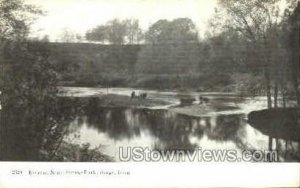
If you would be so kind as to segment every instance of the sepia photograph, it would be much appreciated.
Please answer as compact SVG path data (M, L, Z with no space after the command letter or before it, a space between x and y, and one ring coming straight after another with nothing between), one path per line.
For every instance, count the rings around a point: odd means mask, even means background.
M162 163L171 164L208 164L223 163L252 165L285 164L300 164L300 2L296 0L95 0L0 0L0 170L2 162L44 162L49 165L54 164L111 164L140 164L145 162L149 166ZM78 171L36 171L26 170L27 175L75 175ZM109 172L82 170L79 174L93 174L102 175ZM118 171L118 175L130 175L128 171ZM13 174L26 173L16 169ZM291 183L300 183L299 178Z

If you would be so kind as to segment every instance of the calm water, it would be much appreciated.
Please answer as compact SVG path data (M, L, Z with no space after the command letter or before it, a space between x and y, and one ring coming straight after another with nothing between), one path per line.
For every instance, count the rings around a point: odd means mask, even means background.
M55 103L43 104L29 108L16 109L12 108L0 111L1 124L0 151L0 160L30 161L51 160L42 158L49 155L40 151L54 151L61 139L67 142L80 145L89 144L91 149L100 147L101 152L114 158L114 160L119 161L119 148L134 147L141 147L160 152L181 150L188 151L195 151L200 148L203 150L208 149L232 149L240 153L244 150L268 150L268 137L252 127L247 122L247 116L249 112L266 108L265 98L260 97L252 98L242 97L229 93L163 92L146 90L134 90L138 93L143 92L148 92L148 98L166 101L169 105L148 108L141 106L135 109L131 108L122 108L102 107L99 98L90 96L106 94L107 90L102 88L61 88L62 97L58 97ZM185 97L195 98L194 108L201 109L206 104L199 104L199 95L209 98L209 104L218 104L203 113L194 113L194 116L175 113L173 109L179 104L180 98ZM108 93L129 96L133 89L127 88L109 88Z
M102 109L94 113L77 116L75 120L69 124L72 133L68 136L67 140L71 140L76 143L90 143L92 147L102 146L101 151L106 154L113 156L118 160L119 156L119 147L132 147L136 146L147 147L153 150L174 150L178 149L193 150L199 147L206 149L236 149L237 151L257 149L267 149L267 145L268 137L263 135L258 131L249 126L245 121L245 115L241 114L212 116L213 117L191 117L170 112L166 110L130 109Z
M200 95L209 97L212 101L216 101L221 104L234 106L235 108L220 110L204 114L200 114L196 117L174 113L164 107L158 107L154 109L105 108L102 108L96 105L91 105L70 122L69 127L70 134L66 138L67 141L79 144L88 143L93 147L101 146L101 151L105 154L112 156L118 161L119 159L119 147L146 147L152 150L163 151L181 149L192 151L200 147L203 149L234 149L241 153L244 149L251 150L259 149L264 151L268 146L268 137L262 134L247 124L246 117L247 113L252 110L264 108L264 101L259 101L258 99L240 98L232 94L216 93L206 93ZM148 91L150 98L167 100L175 105L178 103L179 96L187 95L197 97L198 93L180 93ZM72 88L67 88L65 94L78 97L82 97L96 94L105 93L106 89ZM132 89L110 89L109 93L129 95Z

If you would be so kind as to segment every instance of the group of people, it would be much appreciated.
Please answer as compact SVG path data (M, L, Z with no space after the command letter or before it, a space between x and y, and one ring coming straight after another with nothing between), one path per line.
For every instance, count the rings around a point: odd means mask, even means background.
M147 93L139 93L141 94L137 95L134 90L131 94L131 99L137 98L140 99L146 99L147 97Z

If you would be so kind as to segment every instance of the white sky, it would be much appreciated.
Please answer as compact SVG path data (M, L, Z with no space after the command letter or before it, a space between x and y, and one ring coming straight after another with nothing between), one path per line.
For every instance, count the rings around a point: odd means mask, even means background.
M25 3L28 3L40 6L43 10L47 12L46 16L40 17L32 27L31 37L41 37L49 34L51 41L59 40L61 34L64 29L83 35L88 30L98 25L103 24L109 20L115 18L123 19L130 18L135 18L139 20L143 30L147 29L152 24L161 19L166 19L170 20L181 17L188 17L192 19L199 29L200 33L204 33L207 20L213 12L217 0L25 0Z

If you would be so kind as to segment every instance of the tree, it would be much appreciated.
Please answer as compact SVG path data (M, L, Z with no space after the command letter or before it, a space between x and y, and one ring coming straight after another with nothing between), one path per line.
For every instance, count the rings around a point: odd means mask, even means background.
M274 87L274 93L275 95L274 106L277 106L277 97L278 79L277 75L280 75L281 67L278 60L283 58L278 55L282 54L282 45L280 41L281 26L281 22L284 18L284 13L279 5L283 0L255 0L251 1L243 0L228 0L226 1L218 0L219 10L216 11L217 16L215 18L222 17L226 19L215 19L213 25L218 27L219 31L226 30L238 32L253 48L253 53L255 54L256 60L255 66L259 67L264 72L266 91L267 91L268 107L271 109L272 105L271 90L273 81ZM294 3L291 1L285 1L290 5Z
M221 16L225 19L220 22L219 20L214 20L218 23L212 24L219 27L220 30L230 30L238 32L253 48L253 53L256 58L255 66L256 66L262 69L265 80L265 84L267 95L268 108L278 107L278 87L281 82L283 96L285 92L285 83L281 80L285 80L285 70L284 65L286 66L285 60L287 54L282 43L282 24L286 18L286 12L289 12L289 8L293 7L295 1L271 0L254 0L250 1L246 0L219 0L218 2L220 9L215 12L220 15L216 17L217 19ZM288 8L284 12L280 7L280 3L286 2ZM269 137L269 149L272 149L272 137ZM272 104L272 85L274 90L274 104ZM276 145L279 143L276 139Z
M179 18L172 21L170 27L171 25L171 34L172 40L174 40L178 42L197 42L198 40L198 32L195 25L190 18Z
M169 21L165 20L159 20L152 25L151 25L145 35L146 35L146 42L155 44L158 43L162 43L166 42L170 40L169 36L170 25Z
M126 37L128 41L129 44L139 44L139 43L142 39L143 38L143 34L141 29L139 25L139 21L135 19L128 19L124 21L126 25Z
M195 24L188 18L179 18L172 21L164 20L159 20L152 25L150 27L146 33L146 42L155 44L160 43L191 43L198 42L198 32L197 32Z
M287 42L287 46L289 50L290 60L290 70L292 77L292 81L294 86L295 92L296 90L297 102L298 106L300 106L300 85L299 87L300 81L300 59L299 61L300 53L300 2L298 2L297 6L294 10L290 17L289 17L287 21L288 27L286 27L285 34L287 33L287 39L286 37Z
M103 43L108 42L112 44L123 44L127 43L132 44L137 44L141 41L143 36L141 28L140 28L138 20L133 19L129 19L123 20L114 19L109 21L104 25L100 25L93 29L86 32L86 39L90 41L98 41Z
M107 39L108 38L107 34L108 30L107 26L103 25L101 25L91 30L86 33L86 39L89 41L98 41L104 43Z
M103 25L97 26L97 27L91 30L86 33L86 39L90 41L96 41L103 42L107 41L112 44L124 44L125 42L125 37L127 33L127 26L125 22L117 19L116 19L108 21L105 25Z
M108 41L113 44L124 44L125 40L125 37L127 32L126 23L117 19L116 19L109 21L107 24L107 33Z
M50 40L49 39L49 35L44 35L42 39L39 41L45 42L49 42Z
M74 32L73 32L66 28L64 28L61 33L60 36L60 41L68 43L73 42L75 42L77 38Z
M0 67L2 71L0 81L2 110L0 112L1 121L0 144L1 160L11 160L17 158L36 160L39 158L39 151L46 146L44 141L55 140L53 136L48 130L57 130L61 128L54 123L47 115L51 113L57 90L56 85L56 73L54 65L52 63L48 49L47 42L29 42L27 39L30 25L36 16L41 15L42 11L31 5L24 4L22 0L0 0ZM13 145L18 147L11 147L6 143L14 143Z
M22 0L0 0L0 40L7 39L13 40L18 39L24 39L27 35L29 30L29 26L36 17L37 15L41 15L43 12L39 9L36 7L32 5L24 4Z
M22 93L30 93L34 95L44 95L44 89L49 89L54 86L50 84L44 83L43 87L39 87L40 92L31 92L37 89L34 83L37 83L42 80L46 79L53 80L48 74L52 74L51 67L46 49L41 49L41 53L34 52L30 51L28 42L27 41L27 36L31 22L37 15L41 15L42 11L31 5L24 4L23 1L17 0L0 0L0 6L1 14L0 21L1 29L0 38L2 42L0 51L1 65L5 73L1 78L1 87L4 91L3 94L9 99L14 99L15 95L19 96ZM33 74L32 71L40 71L41 76L33 77L37 74ZM23 99L26 99L25 95ZM45 78L41 77L45 76ZM22 99L22 97L18 98Z

